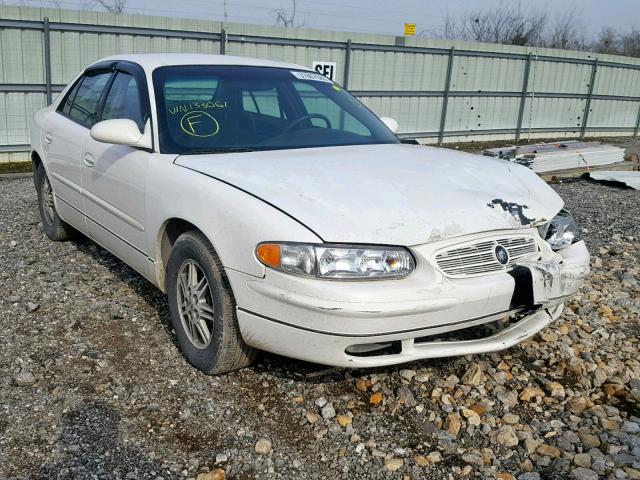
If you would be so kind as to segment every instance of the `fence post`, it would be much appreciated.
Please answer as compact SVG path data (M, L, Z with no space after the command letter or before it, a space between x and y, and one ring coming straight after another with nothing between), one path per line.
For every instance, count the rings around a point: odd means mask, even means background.
M224 27L222 27L220 33L220 48L219 52L221 56L226 54L226 48L227 36L226 31Z
M518 114L516 131L515 140L517 142L520 140L523 118L525 107L528 90L528 87L530 72L532 58L532 54L529 53L526 60L523 77L523 81L522 92Z
M43 29L44 51L45 75L46 101L49 106L52 102L52 88L51 61L50 38L50 31L49 18L45 17L43 21Z
M639 105L634 131L633 136L637 138L638 134L640 127L640 107Z
M350 71L351 53L351 39L348 39L346 43L345 50L344 66L343 81L343 87L348 90L349 76Z
M443 102L441 115L440 126L438 137L438 145L442 145L443 141L445 128L448 104L449 95L450 91L450 87L454 57L456 48L452 47L449 52L447 69L444 90Z
M598 62L597 57L593 64L591 74L589 87L583 118L582 124L581 128L580 139L584 139L586 131L588 120L591 102L593 93L597 70Z

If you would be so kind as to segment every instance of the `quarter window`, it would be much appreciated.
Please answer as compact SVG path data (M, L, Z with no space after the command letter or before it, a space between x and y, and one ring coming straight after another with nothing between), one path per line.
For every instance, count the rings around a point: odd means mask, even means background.
M68 94L60 105L58 110L66 114L66 115L70 115L71 107L76 96L79 88L82 82L83 78L78 80L75 84L71 89Z

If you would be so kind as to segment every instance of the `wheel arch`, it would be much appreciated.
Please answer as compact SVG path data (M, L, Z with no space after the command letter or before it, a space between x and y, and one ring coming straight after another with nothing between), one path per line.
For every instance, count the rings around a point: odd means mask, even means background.
M39 153L35 150L33 150L30 155L32 166L32 170L34 185L37 189L36 180L37 182L36 175L37 171L40 166L44 166L42 158Z
M164 222L159 230L156 241L156 275L158 287L164 292L166 292L166 287L165 280L167 263L174 245L177 240L183 233L193 230L198 231L204 235L213 247L213 243L203 230L190 221L179 217L171 217Z

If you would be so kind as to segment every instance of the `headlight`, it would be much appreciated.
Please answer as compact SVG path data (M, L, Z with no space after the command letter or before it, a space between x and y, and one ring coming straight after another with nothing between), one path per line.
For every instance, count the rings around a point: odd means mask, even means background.
M553 250L560 250L570 245L579 239L579 234L576 222L572 215L567 210L561 210L559 214L546 224L540 227L540 234L550 245Z
M259 261L265 265L284 272L321 278L339 279L403 278L415 269L415 262L412 256L406 249L399 247L314 245L308 244L278 243L262 243L256 247L256 255Z

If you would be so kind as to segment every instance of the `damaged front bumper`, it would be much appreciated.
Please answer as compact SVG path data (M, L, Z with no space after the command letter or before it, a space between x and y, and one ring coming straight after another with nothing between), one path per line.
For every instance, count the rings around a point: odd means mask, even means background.
M245 342L256 348L299 359L323 364L347 367L375 367L422 359L490 352L506 349L537 333L561 314L565 299L576 293L589 271L589 255L583 242L578 242L558 252L552 252L548 248L538 260L520 261L510 272L462 279L445 278L420 259L432 254L425 249L417 252L419 267L414 274L400 281L358 282L335 282L304 278L271 271L262 280L231 270L227 271L238 305L238 321ZM497 325L493 332L481 338L445 340L452 332L477 330L480 325Z

